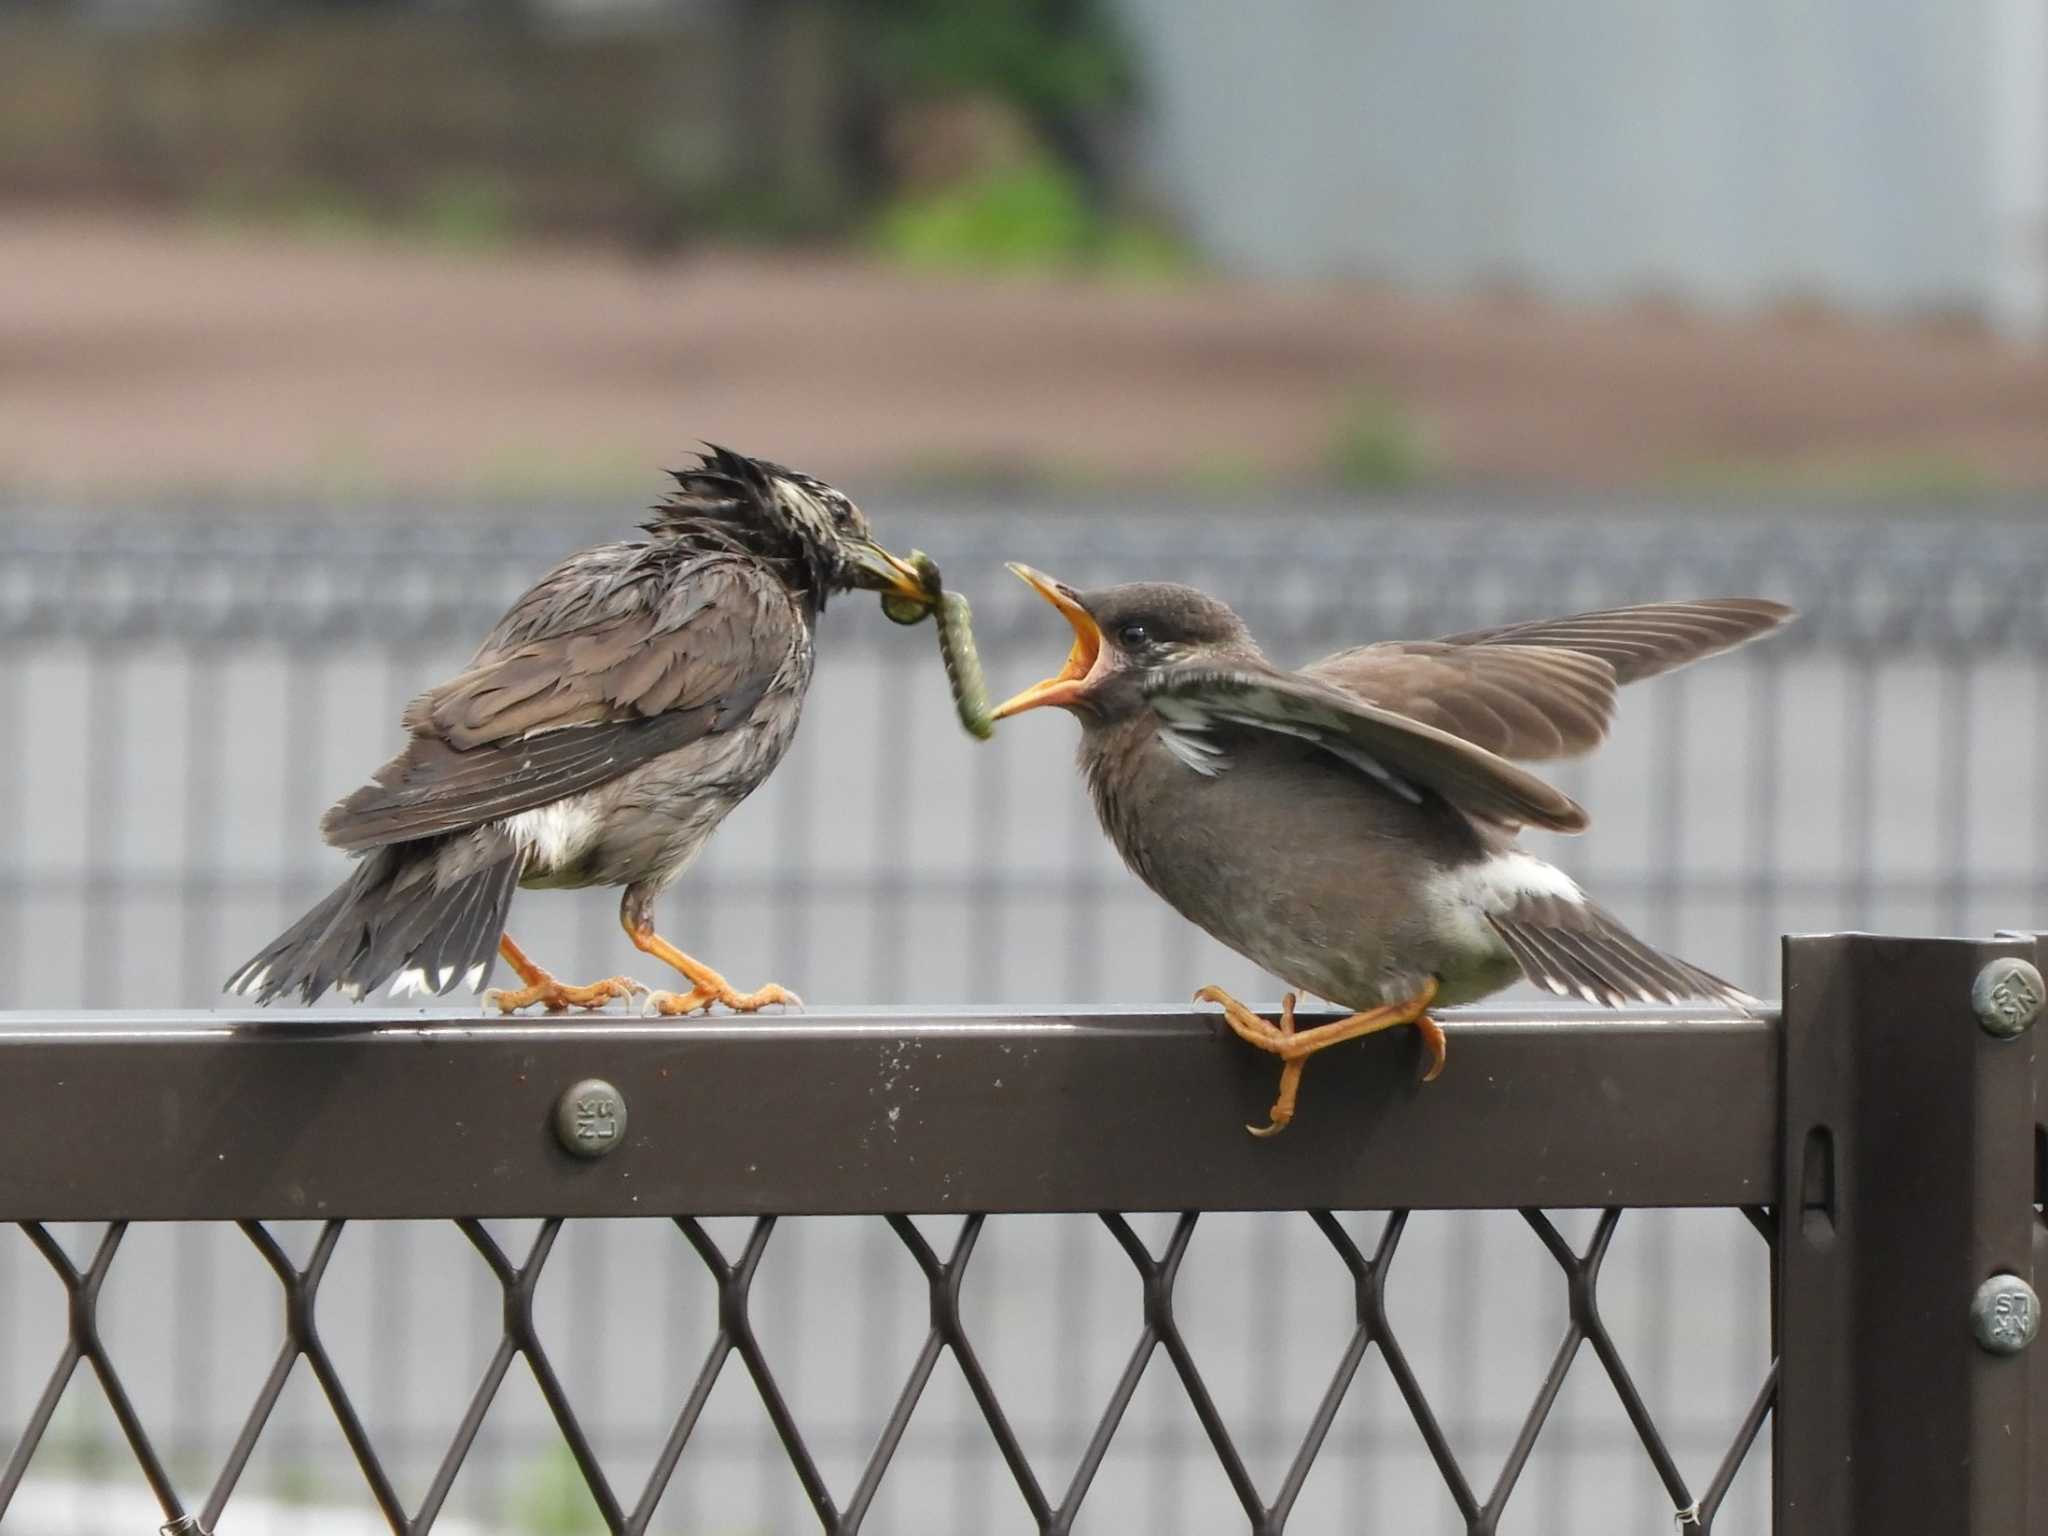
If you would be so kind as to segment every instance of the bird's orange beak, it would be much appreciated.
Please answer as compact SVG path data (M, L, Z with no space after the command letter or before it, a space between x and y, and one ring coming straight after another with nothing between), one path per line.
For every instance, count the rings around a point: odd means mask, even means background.
M1034 707L1070 705L1086 687L1103 653L1103 634L1098 624L1067 587L1048 576L1022 564L1010 563L1008 568L1042 596L1065 617L1075 632L1074 645L1059 672L1009 698L992 712L992 718L999 720Z

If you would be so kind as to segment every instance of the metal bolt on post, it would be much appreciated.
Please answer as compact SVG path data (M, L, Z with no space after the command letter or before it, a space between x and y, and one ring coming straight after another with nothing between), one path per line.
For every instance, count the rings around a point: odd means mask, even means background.
M610 1082L594 1078L579 1081L564 1092L556 1106L554 1121L557 1138L565 1149L578 1156L593 1158L607 1154L624 1140L628 1115L622 1094Z
M1973 1010L1985 1031L2004 1038L2015 1038L2031 1026L2040 1013L2048 991L2040 971L2029 961L2015 957L2000 957L1983 966L1973 982L1971 996Z
M1971 1323L1978 1343L1990 1353L2005 1355L2018 1354L2029 1346L2039 1333L2041 1310L2039 1298L2029 1283L2019 1276L2003 1273L1989 1277L1976 1291L1971 1302Z

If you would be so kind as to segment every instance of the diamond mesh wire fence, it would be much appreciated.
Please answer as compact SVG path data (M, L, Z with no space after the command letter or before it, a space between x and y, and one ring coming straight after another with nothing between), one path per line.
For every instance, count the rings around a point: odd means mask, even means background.
M1582 1347L1593 1355L1684 1530L1710 1530L1775 1401L1775 1366L1695 1495L1600 1314L1597 1280L1623 1212L1603 1210L1584 1249L1577 1252L1542 1211L1521 1213L1560 1272L1569 1319L1507 1455L1486 1484L1476 1482L1420 1383L1387 1309L1387 1283L1409 1213L1389 1213L1367 1252L1330 1211L1309 1212L1355 1292L1351 1328L1313 1412L1278 1481L1263 1486L1220 1408L1176 1314L1177 1284L1199 1216L1181 1214L1158 1253L1117 1213L1100 1219L1132 1264L1142 1293L1141 1322L1116 1385L1087 1431L1087 1442L1063 1484L1049 1486L1011 1422L963 1317L962 1286L985 1218L966 1216L944 1257L908 1216L886 1218L929 1289L930 1323L852 1488L835 1491L770 1363L751 1315L751 1292L776 1221L758 1217L738 1253L727 1253L697 1219L673 1218L715 1288L718 1320L701 1365L641 1485L615 1484L538 1330L535 1291L563 1223L543 1221L526 1251L510 1256L480 1221L458 1221L502 1294L503 1329L425 1490L410 1500L401 1492L317 1326L319 1291L346 1224L326 1222L302 1266L259 1221L238 1224L282 1287L285 1339L201 1505L188 1509L99 1332L98 1301L127 1229L112 1222L82 1269L40 1223L21 1228L62 1283L73 1319L69 1336L0 1483L0 1496L16 1496L72 1376L89 1367L171 1533L215 1532L296 1367L312 1375L380 1513L394 1531L430 1529L438 1520L512 1367L523 1360L589 1496L588 1527L637 1533L657 1528L664 1498L726 1369L742 1369L821 1528L851 1533L865 1523L943 1356L950 1355L1033 1530L1064 1532L1074 1528L1154 1355L1163 1354L1249 1529L1280 1532L1291 1518L1369 1351L1376 1353L1465 1529L1497 1530ZM909 1509L887 1528L947 1528ZM1767 1242L1774 1229L1762 1211L1745 1209Z
M972 1231L811 1216L767 1228L580 1219L555 1227L360 1221L345 1228L142 1224L122 1235L94 1314L159 1459L197 1516L279 1355L280 1281L321 1254L319 1337L385 1471L369 1480L306 1361L287 1373L219 1529L369 1530L441 1493L441 1531L603 1529L545 1380L514 1361L457 1472L442 1466L478 1382L506 1348L538 1343L621 1512L635 1510L693 1401L690 1443L647 1530L815 1529L822 1488L843 1521L869 1496L867 1530L1039 1529L1068 1496L1141 1339L1164 1352L1133 1382L1074 1529L1234 1531L1291 1493L1294 1530L1373 1520L1417 1532L1466 1530L1525 1455L1502 1530L1667 1529L1674 1510L1724 1494L1715 1530L1767 1529L1764 1458L1731 1459L1770 1367L1767 1254L1738 1210L1627 1214L1422 1211L1396 1218L1237 1214L1171 1219L1003 1215ZM1448 505L1398 509L932 508L876 512L884 540L930 548L970 594L993 687L1044 676L1065 652L1058 621L998 570L1018 557L1080 584L1147 574L1190 580L1232 600L1276 657L1631 599L1745 590L1792 599L1807 615L1787 636L1627 695L1613 742L1560 779L1597 817L1589 837L1544 848L1652 940L1768 993L1778 932L1831 926L1985 932L2039 911L2048 856L2048 618L2041 601L2048 537L2023 522L1746 516L1705 508L1603 513ZM567 549L631 526L616 511L442 508L252 517L167 509L91 518L24 512L0 527L0 718L22 722L22 750L0 754L0 1007L208 1006L228 969L340 876L314 831L319 811L386 755L404 698L458 661L517 588ZM1159 1002L1213 981L1268 1003L1278 988L1182 924L1114 866L1068 766L1064 723L1023 719L981 748L958 736L926 630L900 631L851 598L825 615L819 677L794 754L665 903L666 925L743 986L774 977L815 999L903 1004ZM51 1408L8 1518L28 1530L134 1529L118 1501L150 1496L107 1398L75 1382ZM22 1444L75 1311L51 1259L88 1274L104 1230L50 1228L0 1247L0 1439ZM523 895L514 911L523 943L557 972L608 975L628 958L605 895ZM877 1483L875 1451L931 1342L971 1341L1001 1397L1007 1440L966 1372L935 1368ZM745 1317L812 1464L807 1476L762 1397L717 1267L752 1255ZM545 1266L529 1275L530 1335L506 1308L505 1277L545 1231ZM1323 1422L1324 1393L1365 1343L1374 1355ZM697 1374L720 1336L738 1355L708 1384ZM1348 1113L1311 1083L1303 1115ZM1170 1259L1173 1334L1155 1311ZM1553 1396L1531 1453L1528 1406ZM1560 1338L1584 1358L1553 1382Z

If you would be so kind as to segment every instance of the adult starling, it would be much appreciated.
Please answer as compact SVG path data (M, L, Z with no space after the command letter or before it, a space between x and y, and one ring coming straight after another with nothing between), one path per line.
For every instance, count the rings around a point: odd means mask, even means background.
M649 1005L671 1015L719 1004L744 1012L797 999L774 983L745 994L655 933L653 900L686 869L723 818L768 777L790 745L813 668L813 624L831 594L859 587L924 601L921 575L874 542L866 518L844 494L808 475L712 446L643 525L648 540L599 545L568 557L515 602L462 673L415 699L405 712L406 749L322 818L324 837L359 858L353 876L229 978L227 989L266 1003L291 990L310 1002L333 986L358 999L395 976L394 995L481 988L501 954L524 984L487 997L506 1013L525 1006L597 1008L644 987L618 975L586 986L565 985L527 958L504 929L514 889L624 886L620 918L634 946L680 971L690 990L653 993Z
M1704 998L1740 1007L1755 1001L1726 982L1644 945L1559 870L1515 846L1520 826L1575 833L1589 823L1578 804L1510 759L1547 760L1590 750L1607 734L1617 686L1729 649L1788 622L1793 610L1765 600L1738 598L1651 604L1475 631L1426 642L1388 642L1342 651L1295 672L1273 667L1228 606L1186 586L1143 582L1082 593L1021 565L1012 567L1069 620L1077 638L1062 671L998 706L996 719L1047 704L1070 709L1083 725L1079 760L1103 827L1135 874L1184 916L1290 984L1360 1012L1338 1022L1296 1031L1290 993L1277 1026L1213 986L1196 996L1220 1004L1233 1031L1284 1062L1268 1135L1289 1123L1305 1059L1333 1044L1397 1025L1417 1025L1432 1059L1425 1081L1441 1070L1446 1045L1427 1009L1477 999L1525 977L1555 993L1601 1004Z

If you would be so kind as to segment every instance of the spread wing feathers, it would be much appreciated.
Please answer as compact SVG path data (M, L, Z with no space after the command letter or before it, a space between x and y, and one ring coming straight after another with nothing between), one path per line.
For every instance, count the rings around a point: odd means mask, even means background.
M1464 647L1507 645L1563 648L1602 658L1613 667L1617 684L1627 684L1729 650L1784 626L1797 616L1794 609L1774 601L1752 598L1714 598L1638 605L1472 631L1443 638L1439 644Z
M1630 1002L1673 1003L1688 999L1704 999L1747 1011L1758 1000L1700 968L1657 951L1630 933L1617 919L1593 903L1527 895L1507 912L1489 914L1488 920L1529 980L1560 996L1580 998L1591 1003L1620 1006Z
M1336 653L1303 671L1376 704L1448 731L1504 757L1538 762L1583 753L1603 740L1612 721L1615 687L1727 650L1779 627L1794 617L1792 609L1767 600L1734 598L1643 605L1474 631L1433 641L1379 643Z
M1506 825L1533 825L1564 832L1583 830L1589 821L1579 805L1543 780L1460 736L1364 700L1315 678L1272 671L1183 667L1155 671L1146 681L1145 695L1168 725L1198 732L1221 723L1306 739L1410 800L1424 789L1477 818Z
M1607 660L1570 650L1508 645L1461 647L1438 642L1396 642L1340 653L1303 669L1305 673L1375 705L1450 733L1502 757L1531 761L1554 759L1589 750L1605 737L1615 708L1615 672Z
M414 700L404 718L413 740L366 785L333 807L322 821L323 834L335 847L361 849L478 826L601 785L660 755L743 724L803 637L804 618L779 582L746 562L649 546L620 545L574 557L516 603L465 672Z

